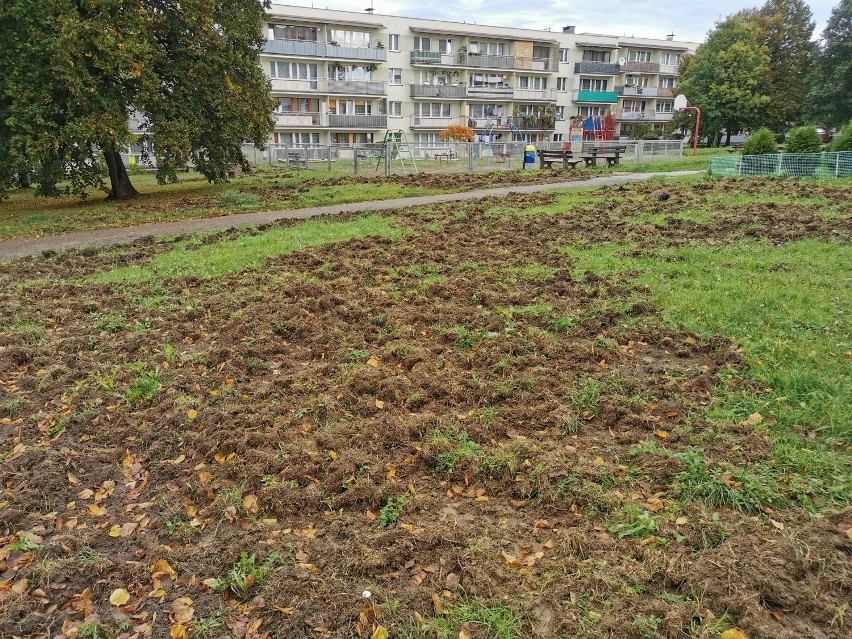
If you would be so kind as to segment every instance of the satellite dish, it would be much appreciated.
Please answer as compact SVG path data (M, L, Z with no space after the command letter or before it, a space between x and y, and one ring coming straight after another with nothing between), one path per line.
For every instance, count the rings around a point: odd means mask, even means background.
M684 94L680 94L674 98L674 109L677 111L684 109L688 104L687 98Z
M620 57L618 61L619 65L624 65L626 61L627 60L623 57Z

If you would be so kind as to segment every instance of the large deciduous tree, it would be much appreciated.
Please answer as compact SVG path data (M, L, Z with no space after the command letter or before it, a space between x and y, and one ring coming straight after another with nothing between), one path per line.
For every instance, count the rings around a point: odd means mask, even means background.
M87 187L101 187L116 199L136 195L119 153L133 139L129 127L129 116L135 115L151 140L161 182L176 179L176 170L191 162L212 182L227 179L237 167L249 168L240 148L244 141L264 145L272 128L271 112L274 106L267 79L257 62L257 54L263 45L264 5L256 0L181 0L180 4L171 0L5 0L0 6L0 32L5 40L0 58L0 191L22 180L33 182L39 195L83 194ZM109 177L108 190L103 180L104 166Z
M816 46L811 40L815 26L810 8L803 0L767 0L758 10L743 12L744 17L756 24L758 29L758 42L764 47L769 59L763 92L771 98L764 110L764 123L777 132L803 120L806 114L809 85L807 80L816 51Z
M808 101L812 116L826 126L838 126L852 119L852 0L842 0L834 8L821 38L819 51L810 78L811 89Z
M715 28L708 36L706 43L702 44L681 68L681 81L677 89L694 105L700 107L702 114L702 135L708 135L711 142L717 139L720 131L725 128L729 133L753 127L763 121L765 107L771 98L763 92L768 65L768 55L760 44L757 25L740 15L732 15L716 24Z

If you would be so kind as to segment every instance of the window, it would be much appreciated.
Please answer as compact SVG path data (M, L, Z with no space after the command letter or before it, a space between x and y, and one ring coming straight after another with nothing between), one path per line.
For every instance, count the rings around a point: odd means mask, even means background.
M646 100L624 100L622 107L622 112L644 112L646 107Z
M651 62L651 51L630 50L628 54L628 62Z
M341 81L372 81L372 71L368 70L365 66L340 66L336 64L328 65L328 75L329 79Z
M470 53L486 55L505 55L505 43L491 42L471 41L469 47Z
M286 97L284 98L278 98L278 103L274 109L275 113L283 114L288 113L319 113L319 100L308 98L294 98Z
M656 106L656 113L673 113L674 111L673 101L659 101Z
M584 117L591 115L597 115L599 116L607 114L609 111L609 107L603 106L583 106L578 108L578 115Z
M341 46L356 47L370 47L370 32L353 31L347 30L331 29L329 32L329 43Z
M314 64L291 62L271 62L271 77L277 79L310 80L316 80L318 76L318 66Z
M294 25L276 25L270 24L270 38L278 40L295 40L317 42L317 29L314 27L310 27Z
M468 83L470 87L484 87L491 88L508 87L505 75L497 74L471 74Z
M665 65L676 66L680 65L681 59L681 54L675 53L663 53L661 57L661 64Z
M388 68L388 84L393 85L402 85L402 70L398 68Z
M319 133L301 132L294 132L290 133L274 133L274 144L319 144Z
M438 133L416 133L416 142L423 144L437 144L445 141L441 140Z
M389 104L389 111L388 115L392 117L402 117L402 101L390 101Z
M350 145L361 144L368 144L373 142L373 133L356 133L330 132L330 139L332 144Z
M550 58L550 47L538 46L533 46L533 58L546 59Z
M590 50L584 50L583 52L582 61L587 62L610 62L610 54L608 51Z
M626 75L625 82L626 86L636 87L641 88L648 86L648 76Z
M560 77L558 78L557 79L557 90L561 92L566 92L567 90L567 77Z
M453 50L453 43L451 39L438 39L438 49L440 53L445 54L452 54Z
M665 88L672 89L677 86L677 78L673 77L661 77L659 85L660 88Z
M588 91L603 92L607 91L608 81L607 79L590 78L582 78L580 82L580 91Z
M399 34L388 34L388 49L391 51L400 51L399 44Z
M503 104L478 104L474 103L469 105L469 111L470 117L475 119L494 118L501 118L503 115Z
M553 141L556 142L562 142L563 140L563 134L561 133L554 133L553 136Z
M560 49L560 62L563 63L568 63L569 61L569 49Z
M451 117L451 105L448 103L414 103L414 115L426 118L447 118Z
M523 89L528 89L537 91L541 91L547 89L547 78L536 76L531 77L525 76L518 77L518 88Z
M565 106L557 106L555 110L555 116L556 120L564 120L565 118Z
M431 51L431 38L426 37L422 37L416 36L414 39L414 50L424 51L428 52Z

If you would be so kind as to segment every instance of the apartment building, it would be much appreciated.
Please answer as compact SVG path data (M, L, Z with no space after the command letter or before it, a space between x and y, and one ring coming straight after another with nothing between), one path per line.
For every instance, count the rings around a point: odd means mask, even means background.
M614 113L618 130L641 119L661 128L673 115L673 96L681 55L695 50L697 43L576 33L573 27L553 32L291 6L273 5L268 14L268 40L260 61L270 80L277 101L273 144L362 144L380 140L387 129L404 129L410 141L436 143L440 132L451 124L468 125L480 134L494 127L510 136L538 142L568 140L573 117Z

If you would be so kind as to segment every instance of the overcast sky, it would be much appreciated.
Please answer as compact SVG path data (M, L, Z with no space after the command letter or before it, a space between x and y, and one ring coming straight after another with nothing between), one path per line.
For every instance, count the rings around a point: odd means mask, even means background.
M559 30L566 25L576 25L577 33L586 32L656 38L662 38L671 33L679 40L702 42L717 19L742 9L761 5L763 0L717 0L713 2L693 2L689 0L634 0L630 2L611 0L595 0L587 2L571 2L567 0L552 0L548 2L532 2L520 0L459 0L431 3L420 0L373 0L375 13L502 26ZM370 6L370 0L292 0L288 2L275 3L354 11L361 11ZM810 5L816 24L814 39L819 37L837 0L811 0Z

